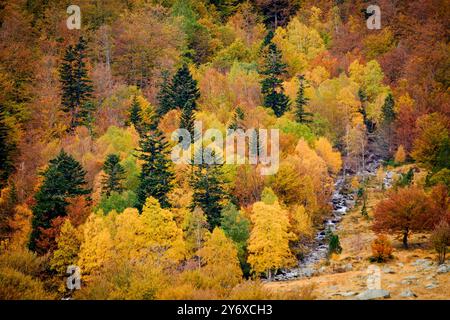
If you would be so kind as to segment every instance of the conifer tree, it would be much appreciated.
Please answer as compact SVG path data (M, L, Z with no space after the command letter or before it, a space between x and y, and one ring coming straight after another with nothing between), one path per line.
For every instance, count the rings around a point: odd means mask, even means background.
M303 74L298 77L299 81L299 88L297 93L297 97L295 103L295 115L296 121L300 123L304 123L311 122L311 119L309 119L313 114L305 111L305 106L307 106L309 101L309 98L305 97L305 78Z
M172 182L174 178L174 174L171 170L171 164L169 156L170 151L168 143L165 140L163 133L158 129L156 124L153 119L153 122L141 137L139 143L140 149L138 158L143 161L140 177L140 181L137 194L138 198L137 208L141 210L147 198L151 196L158 200L162 208L169 207L168 193L172 190L173 186Z
M105 174L102 180L102 191L108 197L110 196L111 192L115 192L120 193L123 191L123 181L125 178L125 171L120 163L120 159L118 155L114 154L109 154L106 159L103 166L103 170Z
M76 126L83 125L89 125L90 121L90 114L92 113L93 105L90 101L92 95L93 89L92 85L87 73L86 62L85 63L87 44L86 42L81 36L79 41L75 46L69 45L65 53L62 64L59 70L60 79L62 90L62 110L70 114L70 130L73 130Z
M193 78L187 65L185 63L176 73L173 78L170 88L171 100L172 105L171 108L178 108L182 109L187 107L193 110L197 110L196 100L200 97L200 93L197 85L197 81Z
M289 99L284 92L281 76L286 73L286 64L282 62L281 52L274 43L270 43L265 54L265 60L260 74L265 77L261 82L261 91L264 96L264 106L272 109L277 117L281 116L289 109L290 103Z
M383 120L384 120L386 124L390 124L395 120L396 116L394 109L395 103L393 96L390 92L385 100L385 101L382 107Z
M192 138L194 138L194 131L195 119L194 102L190 101L188 101L184 107L182 111L182 113L180 117L180 128L184 128L184 129L188 130Z
M239 107L237 107L234 112L232 120L229 126L228 125L228 129L235 130L240 129L244 129L242 123L242 122L245 118L245 115L243 110Z
M133 98L130 109L130 124L131 122L139 133L140 129L142 123L141 108L139 101L138 102L136 94Z
M223 204L222 203L225 198L226 194L223 187L224 181L222 175L222 165L216 162L211 164L206 163L203 158L200 164L194 165L193 170L193 174L191 180L191 185L194 191L191 207L192 210L197 206L201 208L206 215L209 226L209 231L213 230L216 226L220 226L221 218L221 212L223 208ZM213 150L211 154L214 159L216 157ZM196 157L200 157L200 155L196 155Z
M71 156L62 149L57 157L51 160L48 167L42 174L44 181L35 196L36 203L33 208L32 231L29 244L29 248L40 253L45 253L45 248L40 248L37 244L41 237L43 229L47 229L51 227L51 223L53 219L67 215L66 209L69 198L87 194L91 192L83 186L86 184L85 177L86 173L80 164Z
M170 76L168 71L163 71L162 74L162 81L160 85L160 89L157 95L158 104L157 113L159 117L163 116L164 115L169 111L174 108L175 108L172 97L173 95L171 88L171 83Z
M5 185L10 173L13 168L13 164L11 160L11 152L13 148L8 140L8 135L9 129L5 122L5 110L4 106L0 103L0 189Z

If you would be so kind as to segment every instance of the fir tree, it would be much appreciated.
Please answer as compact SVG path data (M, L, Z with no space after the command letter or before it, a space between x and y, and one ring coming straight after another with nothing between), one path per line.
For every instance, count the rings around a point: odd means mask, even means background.
M184 128L184 129L188 130L192 138L194 138L194 136L195 114L193 102L189 101L188 101L182 111L182 113L180 117L180 128Z
M93 104L89 103L92 95L93 89L90 79L89 80L85 61L86 57L87 42L81 37L75 46L69 45L65 53L62 64L59 70L60 79L62 90L62 110L70 114L70 130L73 130L76 126L83 125L89 125L91 118L90 116L93 110Z
M168 112L175 107L173 99L173 93L171 87L171 82L169 78L170 75L169 75L168 71L163 71L162 74L162 81L160 85L160 89L157 95L158 105L157 113L159 117L163 116L164 115Z
M243 126L241 122L245 119L245 115L243 111L240 107L237 107L234 112L232 120L229 126L228 125L228 129L232 130L243 129Z
M48 167L42 174L44 181L35 196L36 204L33 208L32 231L30 239L29 248L43 254L45 250L38 245L43 229L47 229L51 227L51 221L55 218L67 215L66 208L69 199L77 196L89 194L91 192L83 186L86 184L85 177L86 173L80 164L71 156L62 149L57 157L51 160Z
M299 88L297 93L297 97L295 103L295 115L296 121L300 123L304 123L311 122L311 119L307 119L312 116L312 113L306 112L304 107L308 105L309 100L310 99L305 96L305 78L303 74L298 77L299 81Z
M197 81L193 79L188 67L185 63L176 73L173 78L170 88L170 92L171 96L170 103L172 103L170 109L177 108L182 109L188 107L195 111L197 109L196 100L200 97L200 93L197 85Z
M207 221L209 225L209 230L213 230L216 226L220 226L221 220L221 212L223 208L222 202L225 198L226 194L223 188L224 181L222 177L222 165L217 163L208 164L202 159L201 163L193 166L193 174L191 178L191 185L194 191L191 207L192 210L197 206L203 210L207 218ZM211 152L212 157L215 158L214 152ZM197 154L196 157L200 157L202 156Z
M115 192L120 193L123 191L123 181L125 178L125 171L120 163L120 159L118 155L114 154L109 154L106 159L103 166L103 170L105 174L102 180L102 191L108 197L110 196L111 192Z
M269 43L265 56L265 61L260 74L266 77L261 82L261 91L264 96L264 106L272 109L277 117L282 116L289 108L290 103L288 97L284 94L283 81L280 77L286 73L286 64L282 62L281 52L274 43Z
M8 140L8 135L9 129L5 121L5 110L4 106L0 103L0 189L5 185L8 178L13 168L13 163L11 157L12 150L14 149L10 142Z
M270 44L272 43L272 40L274 36L274 34L273 30L269 30L264 38L260 48L260 50L262 50Z
M395 120L396 116L394 109L395 103L393 96L390 92L385 100L384 105L383 103L382 109L383 119L385 123L389 125L390 124Z
M165 140L163 133L158 129L156 123L152 123L146 133L141 136L139 143L139 159L143 161L140 177L140 181L137 194L138 198L137 208L141 210L148 197L153 197L159 201L161 207L169 207L168 193L172 190L174 175L171 169L171 163L169 157L169 148L168 144Z
M133 98L130 109L130 123L132 123L138 132L140 131L142 122L141 109L141 107L136 95Z

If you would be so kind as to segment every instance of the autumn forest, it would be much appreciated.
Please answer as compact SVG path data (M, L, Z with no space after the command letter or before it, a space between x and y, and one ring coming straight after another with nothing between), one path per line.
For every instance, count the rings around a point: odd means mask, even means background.
M450 1L441 0L351 1L341 0L0 0L0 300L57 300L264 299L291 300L316 299L450 299L450 261L447 253L450 242L450 80L449 29ZM367 270L375 270L379 285L366 284Z

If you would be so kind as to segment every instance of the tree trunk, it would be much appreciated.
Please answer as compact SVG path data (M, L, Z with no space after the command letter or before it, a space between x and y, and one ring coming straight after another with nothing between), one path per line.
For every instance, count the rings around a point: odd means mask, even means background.
M408 247L408 232L409 230L408 229L404 231L403 236L403 246L406 250Z

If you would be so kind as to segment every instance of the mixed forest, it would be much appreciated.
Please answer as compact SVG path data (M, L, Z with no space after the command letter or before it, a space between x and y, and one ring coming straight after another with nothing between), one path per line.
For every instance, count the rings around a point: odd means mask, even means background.
M430 235L430 252L443 264L450 239L450 107L449 2L444 0L425 1L387 0L374 1L381 9L381 29L368 29L367 1L325 0L76 0L0 0L0 299L308 299L308 292L286 293L271 292L264 284L282 270L300 265L332 207L331 200L337 179L345 179L363 206L360 213L367 218L365 172L373 160L381 163L374 179L382 181L387 169L408 165L409 171L396 175L392 187L381 190L383 199L370 211L370 229L380 236L373 242L374 261L389 259L391 253L386 235L398 235L404 250L408 250L411 235L420 231ZM279 129L279 168L274 175L261 175L261 164L175 163L170 158L175 143L171 133L182 127L194 135L194 122L225 132L231 129ZM81 10L81 29L67 28L67 7L75 3ZM80 289L67 288L67 267L78 266L81 276ZM329 231L330 256L341 252L338 236Z

